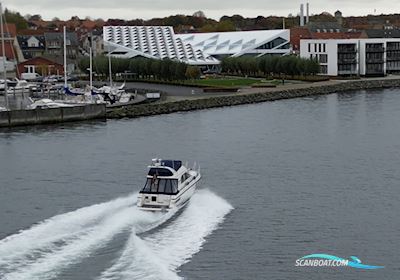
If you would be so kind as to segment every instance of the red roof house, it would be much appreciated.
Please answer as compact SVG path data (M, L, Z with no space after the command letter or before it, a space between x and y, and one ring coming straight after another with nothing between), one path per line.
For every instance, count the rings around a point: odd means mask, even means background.
M52 75L63 75L64 73L64 69L63 65L57 63L45 58L41 57L36 57L23 62L18 64L17 66L18 70L18 74L30 72L35 72L43 76Z

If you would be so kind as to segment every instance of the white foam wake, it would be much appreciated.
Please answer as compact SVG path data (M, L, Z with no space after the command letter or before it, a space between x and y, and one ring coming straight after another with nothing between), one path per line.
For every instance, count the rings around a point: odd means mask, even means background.
M103 246L117 234L134 226L139 230L145 230L164 220L162 214L145 213L133 206L136 195L131 196L87 207L68 213L56 216L30 228L0 241L0 279L51 279L56 277L62 269L78 262L83 258L89 256L97 249Z
M100 278L104 280L129 279L143 279L147 280L158 279L180 279L177 273L180 266L189 261L192 256L200 250L207 236L222 222L225 216L232 210L232 206L224 200L211 192L207 190L200 190L192 198L187 208L183 211L181 215L164 228L141 239L133 232L122 254L112 267L102 273Z
M31 227L30 229L20 231L20 232L0 240L0 267L6 262L24 255L34 252L34 251L54 242L70 238L72 233L80 233L80 231L106 217L112 215L116 212L133 204L134 200L134 195L125 198L121 198L104 203L94 205L63 214L55 216Z

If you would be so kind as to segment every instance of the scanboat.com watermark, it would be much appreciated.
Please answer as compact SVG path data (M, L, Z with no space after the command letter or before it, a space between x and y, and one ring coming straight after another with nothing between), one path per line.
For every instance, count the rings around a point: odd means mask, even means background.
M369 270L378 269L384 268L384 266L379 266L369 265L363 264L359 258L352 255L349 260L332 255L324 254L311 254L313 255L308 255L296 260L295 267L350 267L360 269L365 269Z

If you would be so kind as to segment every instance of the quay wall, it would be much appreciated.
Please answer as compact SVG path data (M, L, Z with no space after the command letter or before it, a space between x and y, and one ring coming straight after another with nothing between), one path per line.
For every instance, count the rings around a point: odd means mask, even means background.
M82 105L71 107L52 108L29 110L16 110L0 112L0 127L9 127L27 125L43 124L76 121L80 121L92 119L106 119L106 108L105 104L88 104L86 105Z
M400 79L387 79L377 80L372 80L342 81L331 84L319 85L310 85L300 88L270 91L259 93L247 93L249 94L240 93L227 96L222 96L206 97L198 99L191 99L159 103L154 103L144 104L128 107L112 110L107 113L107 118L133 118L137 117L171 113L219 107L256 103L284 99L305 97L309 96L322 95L340 92L368 89L374 89L400 87Z

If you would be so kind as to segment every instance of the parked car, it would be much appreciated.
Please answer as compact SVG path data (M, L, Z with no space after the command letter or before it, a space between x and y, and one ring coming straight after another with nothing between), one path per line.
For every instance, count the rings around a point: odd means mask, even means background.
M42 76L41 76L37 73L21 73L21 78L22 80L33 81L41 81L43 79Z

